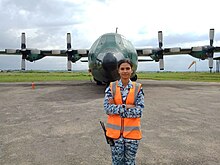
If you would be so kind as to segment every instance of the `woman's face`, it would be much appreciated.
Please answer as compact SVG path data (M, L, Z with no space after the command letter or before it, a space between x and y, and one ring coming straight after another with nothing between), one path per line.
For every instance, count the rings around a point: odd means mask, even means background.
M122 79L130 79L132 72L133 72L131 68L130 64L126 63L122 63L119 68L118 70L119 74Z

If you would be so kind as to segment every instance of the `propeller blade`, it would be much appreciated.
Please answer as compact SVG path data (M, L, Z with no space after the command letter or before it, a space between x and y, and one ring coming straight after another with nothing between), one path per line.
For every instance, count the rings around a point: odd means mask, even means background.
M22 56L21 65L21 70L25 70L26 65L25 64L25 60L27 56L26 43L26 37L24 32L22 32L21 37L21 52Z
M214 29L210 29L209 37L210 39L210 46L213 46L214 36Z
M71 61L69 59L67 62L67 70L69 71L73 70L72 69Z
M69 33L67 33L67 50L71 50L71 34Z
M21 62L21 70L25 70L25 59L22 59Z
M210 39L210 46L212 47L210 53L209 54L208 61L209 59L209 63L210 73L213 67L213 58L214 52L213 48L214 36L214 29L210 29L209 37Z
M213 58L211 56L209 59L208 57L209 63L209 65L210 71L213 67Z
M162 48L163 44L163 36L162 31L158 31L158 36L159 48Z
M160 70L164 70L164 66L163 53L163 48L162 50L163 44L163 36L162 31L158 31L158 37L159 49L157 53L159 58L159 66Z
M24 31L21 35L21 50L25 51L26 49L26 39Z
M72 56L71 41L71 34L69 33L67 33L67 70L70 71L72 70L72 66L71 61Z
M164 70L164 59L159 59L159 64L160 70Z

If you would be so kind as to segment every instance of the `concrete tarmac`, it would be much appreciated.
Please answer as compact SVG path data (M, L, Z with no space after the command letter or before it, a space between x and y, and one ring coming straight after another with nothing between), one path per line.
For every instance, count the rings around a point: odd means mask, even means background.
M31 83L0 83L0 164L5 165L111 165L111 154L109 146L107 145L99 122L100 120L106 122L106 115L103 110L103 102L105 86L96 86L95 82L83 81L66 82L41 82L35 84L35 89L32 89ZM175 81L157 81L139 80L143 85L145 96L145 107L142 119L142 126L143 138L140 143L136 161L137 165L220 165L220 83L181 82Z

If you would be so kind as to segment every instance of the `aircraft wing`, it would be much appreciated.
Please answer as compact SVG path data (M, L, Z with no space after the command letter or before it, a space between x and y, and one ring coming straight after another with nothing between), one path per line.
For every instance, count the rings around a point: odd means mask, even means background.
M196 58L203 60L207 59L209 60L209 64L210 72L213 67L213 61L214 53L219 52L220 52L220 47L217 47L213 46L214 38L214 29L210 29L209 37L210 41L210 44L205 46L199 46L188 48L172 47L174 48L163 48L163 38L162 31L159 31L158 34L158 39L159 47L157 48L150 48L136 49L138 56L150 56L153 60L157 62L159 61L160 70L164 70L164 61L163 56L166 55L175 55L188 54Z
M159 53L159 51L162 51L163 55L173 55L186 54L190 54L191 52L191 48L185 48L183 49L178 47L176 48L166 48L162 50L161 50L158 48L152 49L154 48L150 49L152 48L140 49L136 49L138 56L151 56Z
M71 46L71 38L70 33L67 33L67 49L65 50L46 50L30 49L26 48L26 42L25 33L22 33L21 38L21 49L5 49L4 51L0 51L0 54L15 55L20 55L22 56L22 60L21 69L24 70L25 70L25 60L27 60L31 62L38 60L46 56L63 56L67 57L68 62L67 65L68 70L71 70L71 62L73 62L73 63L77 61L81 58L84 57L88 57L89 50L87 49L72 49Z
M29 55L36 54L46 56L67 56L68 51L69 52L72 52L72 54L77 54L81 56L82 57L88 57L88 54L89 50L87 49L70 50L44 50L32 49L28 49L28 48L24 50L16 49L5 49L4 51L0 51L0 54L15 55L22 55L22 54L25 50Z
M86 49L80 49L76 50L40 50L40 53L46 56L67 56L68 52L70 52L74 55L79 55L81 57L88 57L88 52L90 51Z
M11 55L9 54L16 55L21 55L20 50L18 49L5 49L3 52L1 49L0 54L6 54Z
M44 50L32 49L28 49L28 48L23 50L19 49L5 49L4 51L0 51L0 54L15 55L22 55L23 52L26 51L26 53L30 54L28 55L37 54L47 56L66 56L66 50Z

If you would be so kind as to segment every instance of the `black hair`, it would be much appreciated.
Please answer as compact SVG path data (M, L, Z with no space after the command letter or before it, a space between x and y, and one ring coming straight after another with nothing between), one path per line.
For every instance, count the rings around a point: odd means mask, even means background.
M132 69L133 65L129 59L123 59L119 61L118 64L118 70L120 66L122 63L128 63L131 67Z

